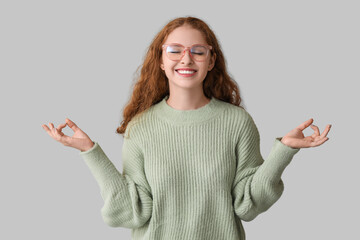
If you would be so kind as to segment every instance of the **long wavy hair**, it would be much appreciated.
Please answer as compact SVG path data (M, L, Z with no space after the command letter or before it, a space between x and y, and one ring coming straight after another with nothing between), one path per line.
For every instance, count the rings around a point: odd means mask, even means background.
M245 108L239 104L241 104L240 92L237 83L229 75L226 68L226 62L220 46L214 33L206 23L198 18L189 16L174 19L167 23L159 33L155 36L146 53L143 64L138 67L137 72L141 69L140 75L134 78L135 82L132 95L130 99L123 110L123 120L120 125L116 130L117 133L124 134L128 124L135 116L142 113L153 105L159 103L165 96L169 95L169 89L168 80L164 71L160 68L160 64L162 56L162 46L170 33L175 29L184 25L189 25L203 33L207 43L212 46L211 55L216 54L215 64L212 70L208 72L203 82L203 87L204 95L209 98L214 97L218 99L232 104L241 108Z

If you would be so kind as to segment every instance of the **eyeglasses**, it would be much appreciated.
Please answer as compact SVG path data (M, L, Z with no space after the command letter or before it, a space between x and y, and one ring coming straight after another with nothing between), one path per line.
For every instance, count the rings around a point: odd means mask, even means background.
M202 62L206 60L210 50L212 49L212 46L208 45L199 44L195 44L190 47L184 47L183 45L176 43L172 43L170 44L166 44L162 45L162 48L165 49L167 57L171 60L176 61L178 61L182 59L185 54L185 50L189 50L189 53L192 59L198 62Z

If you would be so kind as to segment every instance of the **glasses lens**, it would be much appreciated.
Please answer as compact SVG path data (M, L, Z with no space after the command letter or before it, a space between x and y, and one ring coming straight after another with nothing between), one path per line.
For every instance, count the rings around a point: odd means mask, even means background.
M193 57L196 61L205 61L207 56L207 51L208 51L206 47L202 46L193 46L191 49L191 53Z
M182 55L182 51L183 53L184 49L182 46L176 45L169 45L166 50L166 52L168 56L171 60L180 60L180 59Z

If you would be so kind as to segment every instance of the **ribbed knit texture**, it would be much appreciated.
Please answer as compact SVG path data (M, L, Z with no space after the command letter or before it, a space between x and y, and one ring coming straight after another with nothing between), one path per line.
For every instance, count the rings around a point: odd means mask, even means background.
M101 210L104 221L110 226L132 228L132 239L179 240L245 240L245 233L241 221L250 221L273 205L281 197L284 187L281 175L296 153L300 150L289 147L280 142L281 138L276 138L266 161L261 157L259 132L251 116L243 109L212 97L210 102L196 110L177 110L166 104L167 96L161 101L131 120L126 130L122 150L123 173L118 171L102 150L97 141L91 149L80 153L99 185L104 204Z

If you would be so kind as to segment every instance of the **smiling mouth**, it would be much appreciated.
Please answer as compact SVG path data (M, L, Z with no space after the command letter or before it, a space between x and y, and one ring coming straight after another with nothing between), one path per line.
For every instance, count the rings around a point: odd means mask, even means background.
M191 75L197 72L194 70L176 70L176 72L180 73L178 74L187 75Z

